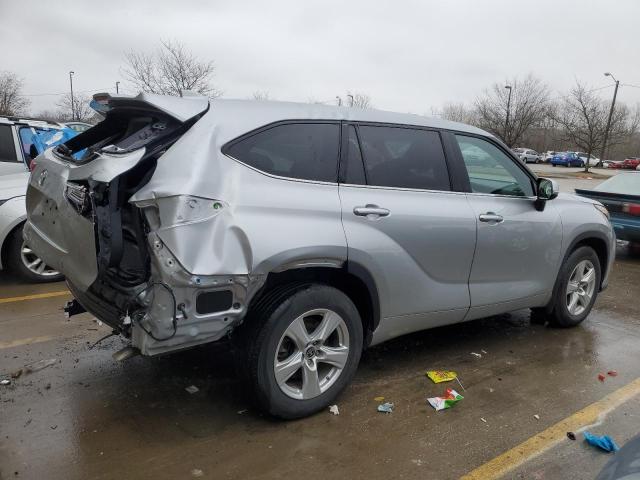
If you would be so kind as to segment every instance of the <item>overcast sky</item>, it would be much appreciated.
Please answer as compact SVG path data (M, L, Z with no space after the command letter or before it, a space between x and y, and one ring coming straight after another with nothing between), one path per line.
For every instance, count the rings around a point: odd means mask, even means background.
M13 71L25 79L25 93L30 94L32 113L55 107L57 96L41 94L65 92L69 89L68 70L75 70L74 87L76 91L114 91L117 79L127 88L120 73L124 52L132 50L152 51L161 38L181 41L202 59L215 61L214 86L230 98L248 98L256 90L268 91L272 98L297 101L330 101L350 90L370 94L375 108L428 114L450 100L470 102L489 84L531 72L546 81L557 95L567 91L577 79L595 88L612 82L602 74L610 70L622 83L640 85L640 0L429 0L377 2L370 0L331 1L292 0L248 1L139 0L73 1L0 0L0 69ZM620 87L619 100L630 103L640 102L640 88ZM603 97L610 98L614 89L601 89Z

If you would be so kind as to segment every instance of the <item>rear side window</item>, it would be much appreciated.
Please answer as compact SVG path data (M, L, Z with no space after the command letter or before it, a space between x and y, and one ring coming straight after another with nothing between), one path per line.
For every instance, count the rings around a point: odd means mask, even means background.
M450 182L443 149L438 132L406 128L369 126L359 126L359 133L366 171L368 185L450 191Z
M12 132L11 127L7 125L0 125L0 162L16 162L18 161Z
M339 152L340 128L339 124L323 123L297 123L278 125L233 143L223 152L244 163L267 173L280 176L300 179L331 182L337 182L337 169Z

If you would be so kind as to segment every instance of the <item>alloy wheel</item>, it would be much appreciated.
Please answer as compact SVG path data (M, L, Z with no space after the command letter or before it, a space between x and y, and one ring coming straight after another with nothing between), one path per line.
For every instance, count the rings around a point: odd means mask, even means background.
M589 260L582 260L576 265L569 278L566 290L566 302L567 308L570 314L576 316L582 314L588 307L594 294L595 290L596 272L593 263Z
M36 275L44 277L51 277L59 275L59 272L45 264L43 260L39 257L23 242L20 251L20 255L22 263L28 270Z
M349 356L349 331L343 318L334 311L326 309L314 309L299 316L290 323L279 341L274 360L274 371L276 382L283 393L293 399L304 400L316 397L327 391L337 380L346 366Z

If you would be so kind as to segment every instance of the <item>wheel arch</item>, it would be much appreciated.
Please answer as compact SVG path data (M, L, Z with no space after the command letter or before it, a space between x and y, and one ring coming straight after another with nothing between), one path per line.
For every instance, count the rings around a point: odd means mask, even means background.
M373 332L378 326L380 319L380 308L378 291L373 277L366 268L357 263L346 261L340 265L336 264L331 266L317 266L313 261L306 266L302 265L284 269L280 268L268 274L265 283L251 300L248 311L263 297L276 287L286 284L298 282L323 284L336 288L344 293L352 300L359 312L363 326L365 347L370 344Z
M605 236L597 232L586 232L574 238L567 250L563 259L563 263L573 251L582 246L587 246L592 248L598 257L601 272L602 272L599 289L603 286L602 285L609 260L609 249L607 240Z

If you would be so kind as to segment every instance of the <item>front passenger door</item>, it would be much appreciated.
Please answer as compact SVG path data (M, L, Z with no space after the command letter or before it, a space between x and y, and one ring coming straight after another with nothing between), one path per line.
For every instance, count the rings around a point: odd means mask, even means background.
M560 259L562 236L562 227L559 215L551 202L547 202L543 211L538 211L533 203L536 199L534 180L517 161L503 151L498 145L483 138L459 134L455 136L469 179L471 192L466 195L476 216L477 228L476 250L469 280L471 307L466 319L473 319L535 305L546 301L553 287Z

